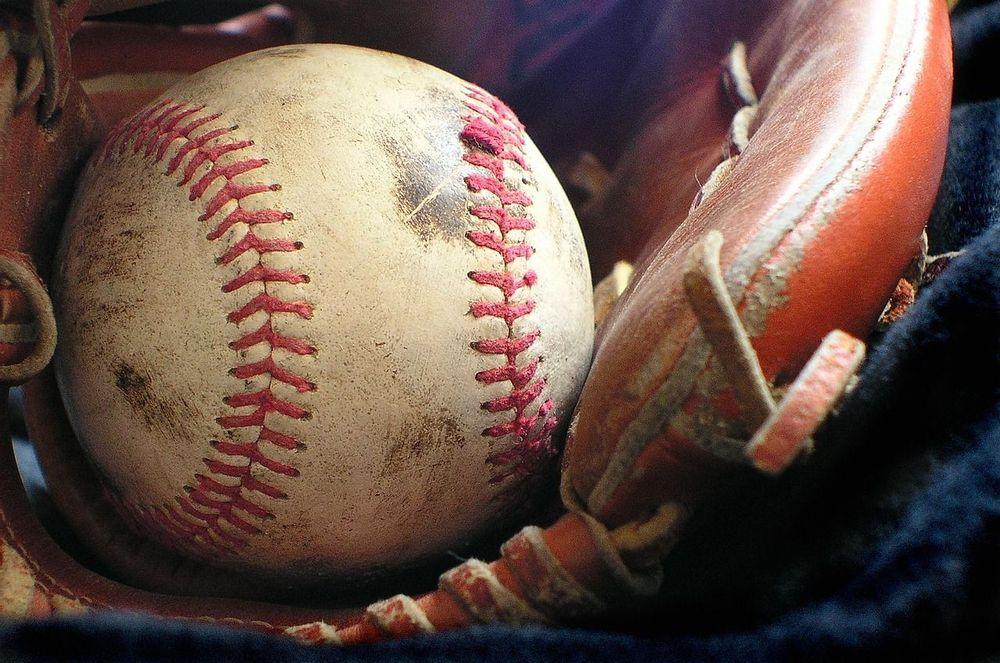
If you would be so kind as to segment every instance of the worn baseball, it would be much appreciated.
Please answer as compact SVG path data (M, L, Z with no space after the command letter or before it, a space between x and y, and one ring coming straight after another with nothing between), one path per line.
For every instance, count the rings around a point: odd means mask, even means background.
M513 520L557 455L559 432L584 381L592 352L593 320L588 263L576 218L555 176L508 107L481 89L425 64L395 55L340 45L301 45L263 50L209 68L187 79L110 132L85 169L62 239L53 284L60 338L55 372L78 439L124 517L147 537L195 559L292 583L355 578L412 565L463 546Z

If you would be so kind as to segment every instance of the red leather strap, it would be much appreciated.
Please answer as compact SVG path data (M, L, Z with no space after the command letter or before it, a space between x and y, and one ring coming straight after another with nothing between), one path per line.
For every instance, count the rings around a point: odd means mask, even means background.
M42 283L26 255L0 249L0 295L5 303L0 308L0 313L8 317L0 317L0 352L8 347L10 354L0 366L0 383L18 384L35 376L48 364L55 350L56 338L56 325L51 302Z
M653 594L660 583L660 572L655 566L638 571L628 566L618 554L607 530L583 514L569 513L545 530L528 526L503 545L501 559L491 564L470 560L443 574L437 591L412 599L402 594L369 606L365 619L359 624L340 630L338 637L344 644L368 642L384 637L398 637L457 628L471 624L499 622L513 624L579 621L604 614L610 607L622 605Z
M830 333L788 389L778 407L756 432L747 447L747 455L756 468L770 474L778 474L787 468L802 451L807 451L811 446L811 438L820 425L830 414L852 381L865 355L864 344L843 332L835 331Z

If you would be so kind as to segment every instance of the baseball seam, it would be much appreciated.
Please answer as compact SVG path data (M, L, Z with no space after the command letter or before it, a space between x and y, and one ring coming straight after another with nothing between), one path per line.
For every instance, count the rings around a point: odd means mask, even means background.
M526 213L533 199L524 191L507 184L507 166L514 165L526 174L531 172L523 153L525 142L524 127L506 105L482 90L471 86L467 89L465 122L460 137L466 148L463 160L477 168L464 179L470 192L495 197L496 203L474 205L469 212L477 219L495 225L497 230L471 230L465 235L475 246L495 252L502 261L502 269L469 272L468 277L478 284L499 289L503 301L480 300L472 303L470 313L477 318L490 317L502 320L507 328L506 337L478 339L470 344L473 349L483 354L504 357L503 365L478 372L474 379L487 385L509 381L511 387L509 393L482 403L482 409L495 414L513 411L513 416L482 431L483 436L498 439L513 435L515 442L511 447L491 451L486 462L492 466L491 484L498 484L511 477L531 474L557 453L551 436L558 423L552 412L555 403L550 399L543 400L533 414L528 414L546 389L546 377L536 377L542 357L538 356L525 364L519 364L520 356L532 346L542 333L537 329L519 334L514 330L515 323L534 311L536 302L529 298L519 302L515 297L537 284L537 273L529 269L519 274L512 265L519 258L529 261L535 248L524 239L518 241L511 235L512 231L528 232L535 228L535 220Z
M274 513L251 498L256 495L281 500L288 496L273 484L254 475L263 470L290 478L300 475L298 469L265 453L264 443L291 452L303 447L295 437L281 433L269 425L268 415L297 420L309 418L310 413L300 406L277 396L271 388L279 381L302 393L315 390L315 384L280 364L275 349L295 355L313 355L316 349L304 339L284 335L273 329L276 315L289 315L308 320L313 308L305 301L290 301L268 292L268 283L308 284L309 275L269 266L264 258L268 253L300 251L302 243L285 238L262 238L253 231L256 225L278 223L293 219L291 212L270 208L250 210L242 205L246 198L279 190L280 185L238 181L240 177L257 172L269 163L267 159L244 157L239 153L253 146L253 141L233 138L234 126L214 127L222 113L208 113L205 108L165 99L115 126L100 149L98 163L131 150L157 162L164 162L168 149L178 141L182 143L166 164L165 176L180 174L178 185L188 187L188 200L204 204L198 221L215 223L206 236L211 242L221 238L234 227L244 226L247 231L215 260L219 266L229 265L245 254L257 254L253 265L221 286L223 293L235 292L251 284L260 284L262 291L226 316L229 323L238 324L258 313L264 313L264 324L228 344L237 353L263 343L268 345L266 358L232 367L228 373L241 381L266 376L266 388L229 394L222 401L235 412L215 419L223 431L256 428L255 441L211 440L210 445L222 458L202 458L208 472L195 474L192 483L184 486L187 496L175 496L176 505L143 506L117 501L140 527L169 545L228 555L247 545L245 537L262 531L250 519L271 519ZM222 187L205 200L210 187L221 181ZM221 220L217 220L230 203L234 204ZM198 177L199 170L207 163L208 169ZM231 155L222 165L220 158Z

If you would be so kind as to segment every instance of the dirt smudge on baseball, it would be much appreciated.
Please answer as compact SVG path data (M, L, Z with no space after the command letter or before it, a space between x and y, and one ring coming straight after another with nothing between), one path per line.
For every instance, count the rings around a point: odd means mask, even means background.
M412 426L398 429L389 435L389 445L380 474L382 477L398 474L409 468L415 459L443 449L456 449L464 446L465 441L454 418L442 412L439 416L430 415L424 416Z
M377 143L386 154L392 167L393 184L392 192L403 223L424 242L439 240L464 242L469 225L469 216L466 206L466 194L462 171L454 167L443 168L441 159L430 155L420 154L409 145L395 136L384 133L376 136Z
M150 430L162 429L176 436L184 436L184 422L194 420L198 416L193 407L180 397L164 397L155 386L149 373L136 368L125 362L120 362L113 370L116 387L133 410Z

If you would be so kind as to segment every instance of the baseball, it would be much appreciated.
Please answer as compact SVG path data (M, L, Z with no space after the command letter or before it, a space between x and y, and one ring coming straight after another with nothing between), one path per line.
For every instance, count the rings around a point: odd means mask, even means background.
M66 409L81 444L125 520L155 542L206 563L299 584L377 575L456 550L514 520L553 464L562 430L589 368L593 339L593 314L587 256L575 216L556 178L510 109L487 92L430 66L399 56L339 45L298 45L259 51L213 66L185 80L110 131L87 165L62 237L53 281L60 342L55 368Z

